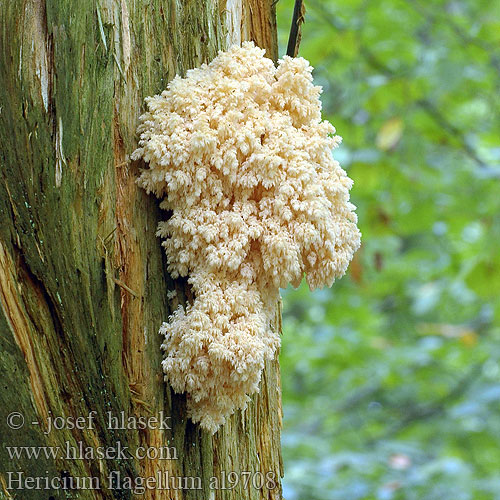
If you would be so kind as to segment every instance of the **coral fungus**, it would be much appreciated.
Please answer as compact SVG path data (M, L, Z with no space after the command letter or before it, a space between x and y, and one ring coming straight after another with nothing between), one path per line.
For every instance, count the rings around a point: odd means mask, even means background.
M139 147L133 154L134 159L142 158L150 166L142 172L138 181L143 188L163 199L160 206L173 212L169 219L159 224L158 235L162 237L168 260L168 270L173 277L187 276L195 297L193 303L177 309L160 331L165 335L163 369L174 390L187 393L190 418L213 433L234 410L245 406L251 393L257 391L265 359L273 358L280 342L279 333L269 328L281 287L298 286L304 275L310 287L331 286L335 278L343 275L361 240L353 205L348 200L352 183L330 152L341 140L330 123L321 120L320 87L312 85L311 65L304 59L284 57L276 67L263 50L248 42L220 53L210 64L188 71L185 78L176 76L161 95L147 98L148 111L141 117Z

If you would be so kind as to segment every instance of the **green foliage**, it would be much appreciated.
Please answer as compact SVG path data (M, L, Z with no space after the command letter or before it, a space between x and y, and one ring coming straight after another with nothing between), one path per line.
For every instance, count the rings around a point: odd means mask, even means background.
M299 53L315 67L315 81L323 87L324 116L334 124L344 143L334 154L355 182L352 192L364 241L346 276L330 289L310 293L305 286L284 291L284 336L281 356L285 420L284 424L285 496L289 500L491 500L500 498L500 254L500 98L500 3L483 0L413 1L309 0ZM278 3L281 55L285 52L294 1L282 0Z

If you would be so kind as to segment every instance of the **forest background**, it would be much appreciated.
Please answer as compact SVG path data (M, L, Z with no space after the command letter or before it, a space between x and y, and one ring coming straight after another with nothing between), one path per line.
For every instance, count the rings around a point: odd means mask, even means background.
M285 499L290 500L491 500L500 498L500 156L500 3L483 0L383 0L308 0L299 54L312 62L316 84L323 85L323 113L343 138L343 145L333 154L354 181L352 195L364 241L346 276L330 288L310 293L305 284L297 290L283 290L284 309L283 342L281 357L284 409ZM281 56L285 52L294 1L280 0L277 5Z

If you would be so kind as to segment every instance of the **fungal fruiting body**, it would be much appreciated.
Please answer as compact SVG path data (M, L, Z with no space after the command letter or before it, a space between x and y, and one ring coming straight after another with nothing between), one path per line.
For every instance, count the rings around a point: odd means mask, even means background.
M149 164L138 179L140 186L162 198L161 208L171 211L171 218L159 224L158 235L163 237L171 277L187 276L195 299L185 307L180 306L162 326L165 376L176 392L186 392L189 416L204 428L214 433L237 408L244 408L250 395L257 391L265 360L273 358L280 344L279 333L270 327L280 287L298 286L304 275L310 287L331 286L335 278L342 276L360 243L355 207L348 200L352 182L334 159L331 152L341 141L330 123L321 120L320 87L313 85L310 65L305 59L285 57L275 66L262 49L247 42L219 54L210 64L188 71L185 78L176 76L161 95L146 98L148 111L141 117L139 146L131 158L142 159Z

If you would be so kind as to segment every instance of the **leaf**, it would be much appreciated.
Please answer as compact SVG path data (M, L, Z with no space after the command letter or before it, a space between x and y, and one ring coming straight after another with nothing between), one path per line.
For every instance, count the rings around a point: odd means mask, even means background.
M471 330L468 330L464 332L460 338L460 340L464 345L468 347L472 347L476 344L478 340L478 336L475 332Z
M378 132L376 140L376 144L379 149L383 151L391 150L395 148L400 140L404 129L404 124L401 118L396 117L388 120L382 125Z

